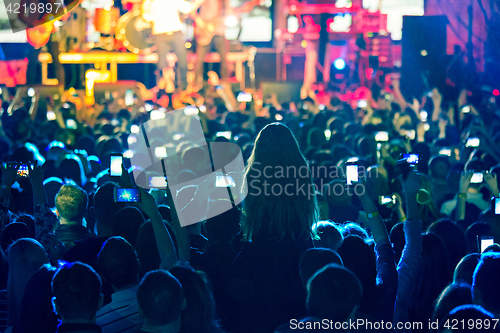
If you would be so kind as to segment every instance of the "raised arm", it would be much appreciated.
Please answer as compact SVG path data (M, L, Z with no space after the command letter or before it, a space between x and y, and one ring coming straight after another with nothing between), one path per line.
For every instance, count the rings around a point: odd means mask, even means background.
M368 223L374 240L376 244L384 242L390 243L389 242L388 234L383 221L378 211L377 207L370 194L363 178L360 178L360 182L356 186L362 189L356 193L362 204L363 208L367 215L368 219Z
M160 269L169 269L177 264L177 254L171 237L165 225L162 217L158 210L157 206L153 197L145 190L139 187L141 195L141 202L136 204L139 209L149 216L152 224L156 242L161 261Z
M12 186L16 181L19 165L16 162L6 163L5 168L2 164L2 182L0 188L0 233L2 232L6 225L9 221L9 210L8 210L10 203L10 191Z
M420 177L415 171L411 171L406 181L404 181L403 185L407 206L407 219L404 225L405 241L406 241L402 256L398 266L398 288L394 312L394 323L401 322L409 322L409 309L413 301L412 297L416 282L416 276L420 267L420 257L422 250L422 223L419 217L417 198L417 194L420 187Z
M457 200L456 211L456 221L460 221L465 219L466 207L467 194L468 190L473 174L473 172L464 172L461 174L460 181L459 192Z

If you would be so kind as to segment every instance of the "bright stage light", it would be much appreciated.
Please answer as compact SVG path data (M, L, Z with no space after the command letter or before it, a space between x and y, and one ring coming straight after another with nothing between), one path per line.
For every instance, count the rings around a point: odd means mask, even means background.
M150 114L150 119L155 120L164 119L165 117L165 112L164 112L160 110L152 110Z
M345 68L346 64L344 60L340 58L339 58L334 61L334 65L337 70L343 70Z
M131 131L131 133L139 133L140 131L140 127L137 125L132 125L130 129Z
M228 27L234 27L238 24L238 20L237 17L231 15L227 17L226 17L225 21L225 25Z

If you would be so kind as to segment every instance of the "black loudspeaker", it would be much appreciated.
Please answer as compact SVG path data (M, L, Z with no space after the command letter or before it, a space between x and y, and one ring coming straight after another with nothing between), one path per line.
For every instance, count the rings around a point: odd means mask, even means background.
M262 82L261 85L263 96L269 95L273 93L277 94L277 99L279 103L284 103L292 101L296 102L300 102L300 90L302 85L302 81L295 82Z
M436 87L442 91L446 84L446 46L447 40L446 27L449 22L446 16L403 16L402 44L401 89L406 98L415 97L421 98L422 94L434 87Z

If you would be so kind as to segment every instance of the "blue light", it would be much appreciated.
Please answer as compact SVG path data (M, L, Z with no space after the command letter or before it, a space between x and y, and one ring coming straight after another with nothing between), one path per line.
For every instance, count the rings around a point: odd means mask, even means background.
M334 61L334 65L337 70L343 70L345 68L346 64L344 60L340 58L339 58Z

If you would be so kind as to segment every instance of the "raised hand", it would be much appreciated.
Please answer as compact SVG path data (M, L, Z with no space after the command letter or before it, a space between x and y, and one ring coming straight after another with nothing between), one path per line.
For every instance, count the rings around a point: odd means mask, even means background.
M34 186L38 185L43 184L44 177L43 176L45 170L44 170L43 166L38 166L38 162L36 161L33 163L29 162L28 165L28 173L31 184Z
M19 167L19 163L15 162L9 162L4 166L2 163L2 185L4 185L10 187L16 182L17 174Z
M141 187L138 187L141 197L141 201L136 203L135 202L135 206L145 213L147 216L151 217L155 214L159 214L157 206L154 197Z
M473 174L473 172L469 171L467 172L463 172L461 175L459 183L459 193L467 193Z
M486 186L490 191L492 195L496 197L499 196L499 192L497 179L497 175L493 173L484 173L484 182Z

